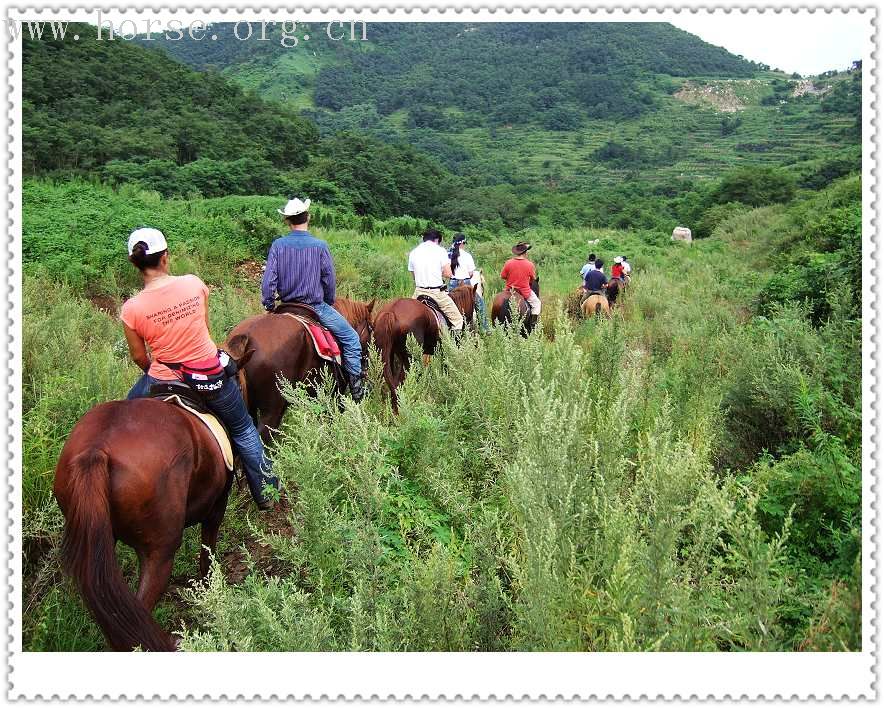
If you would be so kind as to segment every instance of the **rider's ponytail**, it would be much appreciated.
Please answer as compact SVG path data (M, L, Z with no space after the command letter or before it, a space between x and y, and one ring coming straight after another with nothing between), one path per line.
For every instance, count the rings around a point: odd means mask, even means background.
M132 248L132 252L129 258L130 262L141 271L151 268L156 268L161 260L163 254L167 253L167 249L153 254L147 254L148 244L143 241L138 241Z
M452 246L450 253L450 260L452 272L457 268L459 263L460 249L461 242L455 242Z

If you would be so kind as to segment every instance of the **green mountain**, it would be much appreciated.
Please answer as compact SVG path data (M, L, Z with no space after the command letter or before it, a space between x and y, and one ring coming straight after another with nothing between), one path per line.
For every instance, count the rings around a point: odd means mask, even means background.
M367 133L389 143L404 142L424 150L455 173L470 177L473 184L541 185L545 191L587 191L602 182L675 180L681 183L715 178L737 166L799 163L814 160L857 139L858 91L852 91L851 105L826 105L849 76L829 76L807 81L773 72L766 66L748 62L666 23L605 23L493 24L379 23L366 26L367 41L329 41L321 25L298 27L312 39L289 48L281 46L282 27L268 27L268 41L235 41L232 25L213 25L218 41L162 41L154 43L195 68L218 70L241 85L304 110L327 135L343 130Z
M382 218L408 214L455 228L477 227L485 233L537 225L671 229L676 223L701 223L708 208L719 205L717 180L737 170L753 167L787 169L787 183L817 189L858 168L859 71L807 81L785 78L663 23L429 25L414 23L369 25L367 42L331 41L320 25L297 28L312 38L287 49L283 28L271 28L267 41L234 39L232 25L214 25L215 41L96 41L94 29L80 31L84 41L24 41L24 164L26 174L87 175L114 184L135 183L166 196L307 193L329 208Z
M319 197L324 203L362 213L426 215L448 195L449 176L443 168L408 146L388 146L361 136L361 154L353 155L353 145L333 138L320 143L317 126L286 105L267 100L214 72L196 72L161 51L119 41L97 41L95 28L71 24L65 40L24 40L23 67L23 162L25 174L98 177L113 184L136 183L166 196L248 194L288 194L302 190ZM80 41L71 38L79 30Z

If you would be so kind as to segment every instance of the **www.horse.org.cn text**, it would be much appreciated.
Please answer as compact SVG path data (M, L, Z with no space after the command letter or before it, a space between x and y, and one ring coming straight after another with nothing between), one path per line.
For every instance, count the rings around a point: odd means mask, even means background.
M94 29L94 38L99 41L132 40L151 41L162 38L168 41L180 41L186 37L194 41L217 41L231 37L238 41L278 42L282 47L292 48L312 39L325 39L336 42L343 41L368 41L368 29L365 21L330 21L326 23L315 23L311 26L295 21L286 22L264 21L241 21L234 23L217 25L198 20L187 23L177 19L172 19L165 23L155 18L145 18L140 20L126 19L114 23L102 18L99 9ZM15 40L24 35L32 40L79 41L86 38L70 30L68 22L20 22L9 20L8 25L10 37Z

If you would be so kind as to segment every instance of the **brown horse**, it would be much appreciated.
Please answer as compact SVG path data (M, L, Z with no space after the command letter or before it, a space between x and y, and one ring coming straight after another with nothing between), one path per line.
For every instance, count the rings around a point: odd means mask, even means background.
M599 317L603 314L609 316L611 311L608 298L604 294L592 293L582 303L581 308L584 316L588 318L594 316Z
M440 340L438 320L429 306L412 298L399 298L386 304L378 312L374 321L374 338L383 362L383 375L390 391L392 411L398 415L398 398L396 390L403 381L410 365L406 342L409 333L413 335L422 348L424 366L428 365L430 358L437 348ZM448 293L463 316L466 324L472 325L474 321L475 299L477 285L461 285Z
M621 293L621 292L625 290L625 282L619 278L611 278L608 282L608 286L606 290L607 299L610 306L614 308Z
M494 296L492 303L492 322L499 325L508 326L514 321L511 302L515 301L519 317L522 323L521 334L527 337L533 329L535 324L530 317L530 307L524 297L517 291L513 289L508 289ZM530 286L533 292L539 297L539 279L531 280Z
M62 566L75 582L87 606L113 649L127 651L139 647L151 651L171 651L176 648L172 638L153 618L152 611L170 581L175 553L181 544L185 527L201 523L200 572L205 577L209 568L209 553L214 551L233 476L226 467L219 445L205 425L188 412L158 399L141 399L107 402L94 407L77 422L63 448L57 464L53 490L65 519L61 549ZM115 547L118 540L135 549L139 561L140 577L137 592L133 595L116 560ZM246 365L250 354L242 337L227 344L231 356Z
M269 444L272 429L278 428L288 404L279 390L277 377L281 376L292 383L304 382L309 392L315 394L321 371L330 371L336 378L338 394L344 394L346 382L336 374L331 364L317 354L302 324L287 315L275 313L267 313L251 317L237 324L231 332L229 340L242 336L246 337L247 346L255 351L244 368L247 405L263 441ZM356 330L362 346L364 373L372 329L370 316L376 300L365 303L338 297L334 306Z
M463 316L465 321L465 325L475 327L476 290L479 286L478 283L475 285L461 285L449 292L451 298Z
M398 398L396 390L403 381L410 365L406 342L408 334L412 334L422 348L424 365L428 364L440 341L440 330L435 316L428 306L413 298L398 298L386 304L379 310L374 319L374 341L382 357L384 378L390 391L392 411L398 414Z

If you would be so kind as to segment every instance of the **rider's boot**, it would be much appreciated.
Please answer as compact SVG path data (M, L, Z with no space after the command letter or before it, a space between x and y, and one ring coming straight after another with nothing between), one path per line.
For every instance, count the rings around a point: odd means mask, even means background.
M354 401L358 403L364 398L365 390L363 377L359 374L348 374L348 379L351 396Z
M260 510L264 511L272 508L275 503L273 496L265 496L265 488L269 486L278 493L279 489L279 480L276 476L266 477L260 474L255 475L243 465L243 472L254 500Z

